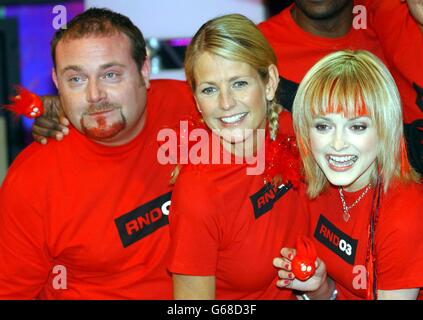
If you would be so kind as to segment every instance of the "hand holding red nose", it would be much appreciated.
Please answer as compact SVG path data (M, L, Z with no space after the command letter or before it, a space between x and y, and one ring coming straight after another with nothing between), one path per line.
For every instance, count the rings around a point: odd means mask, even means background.
M316 264L317 254L316 249L313 242L308 238L302 237L297 240L296 250L296 254L291 263L292 267L292 271L297 279L303 281L307 280L313 276L316 270Z

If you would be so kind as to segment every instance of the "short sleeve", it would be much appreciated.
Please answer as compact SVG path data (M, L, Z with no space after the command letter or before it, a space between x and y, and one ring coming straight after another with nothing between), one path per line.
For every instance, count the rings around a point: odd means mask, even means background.
M391 290L423 287L423 195L423 191L420 185L411 187L385 204L384 207L389 209L383 211L384 217L380 217L380 224L375 228L380 228L380 233L376 240L377 245L376 262L379 289L386 290Z
M173 273L189 275L204 276L214 275L216 271L217 260L220 240L220 232L218 218L218 204L215 198L216 193L213 186L201 171L193 170L182 170L177 180L172 196L169 218L171 242L169 270Z
M26 189L22 183L13 183L15 179L11 179L5 181L4 185L0 191L0 299L31 299L36 298L47 281L51 266L46 243L44 239L44 223L42 214L34 208L33 203L25 197L25 191Z

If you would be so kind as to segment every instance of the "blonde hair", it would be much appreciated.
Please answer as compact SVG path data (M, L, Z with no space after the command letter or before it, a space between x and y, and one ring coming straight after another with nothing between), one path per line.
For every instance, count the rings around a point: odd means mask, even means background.
M378 171L383 181L385 193L393 177L403 181L418 181L418 175L409 165L404 139L403 130L401 102L397 87L391 75L383 63L374 55L366 51L354 51L346 50L333 53L325 57L310 69L299 86L293 105L293 117L294 127L304 166L305 176L308 185L307 192L312 199L317 196L328 186L328 181L311 153L309 138L313 119L317 116L332 113L340 113L349 118L366 115L371 118L375 125L380 142L378 148L376 163L378 167L373 170L370 181L376 186Z
M271 64L277 65L277 58L271 46L253 22L244 16L239 14L229 14L208 21L197 31L187 49L184 62L187 81L195 93L196 85L194 75L194 69L198 58L202 53L207 52L214 54L227 59L246 63L253 67L259 74L262 80L266 83L269 78L269 73L268 69ZM278 131L278 115L281 110L275 99L268 102L267 115L269 123L270 138L275 139Z

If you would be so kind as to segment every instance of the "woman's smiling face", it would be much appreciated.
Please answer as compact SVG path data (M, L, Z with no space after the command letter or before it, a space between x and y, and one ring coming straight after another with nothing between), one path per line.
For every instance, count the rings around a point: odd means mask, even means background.
M355 191L361 189L370 182L372 170L376 164L379 140L376 128L372 120L368 117L364 116L353 118L347 118L342 114L332 113L316 117L313 121L310 130L310 145L312 153L317 163L331 184L344 187L348 191Z
M247 63L229 60L216 55L205 52L198 57L195 65L194 73L196 88L194 92L198 107L208 127L213 130L218 130L223 140L228 143L234 144L241 143L245 143L252 138L254 130L266 128L267 99L273 99L275 91L271 85L265 84L256 70Z

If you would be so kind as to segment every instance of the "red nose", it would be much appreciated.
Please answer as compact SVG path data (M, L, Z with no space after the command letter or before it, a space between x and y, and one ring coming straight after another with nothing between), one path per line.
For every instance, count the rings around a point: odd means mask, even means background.
M314 275L315 271L315 265L314 261L307 258L296 255L292 261L292 270L296 278L301 281L305 281L307 280Z

